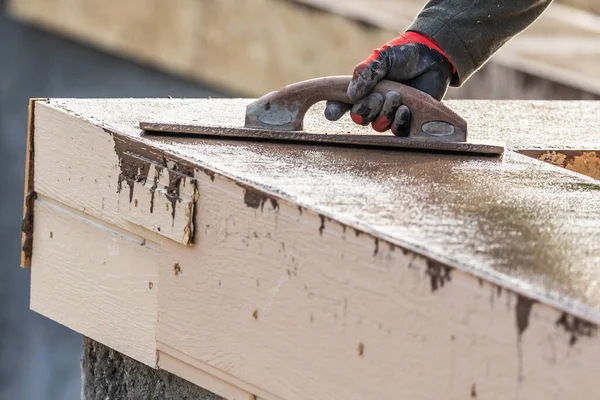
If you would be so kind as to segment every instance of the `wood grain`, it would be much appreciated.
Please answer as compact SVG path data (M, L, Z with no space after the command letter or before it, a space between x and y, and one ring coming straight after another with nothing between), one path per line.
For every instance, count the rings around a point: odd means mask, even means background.
M159 342L157 343L158 355L158 367L168 371L189 381L203 388L209 388L210 391L229 400L262 400L265 398L257 396L262 390L239 380L232 376L224 373L213 367ZM273 395L267 394L268 398L273 398Z
M20 267L27 268L31 266L31 251L25 251L26 244L29 238L28 246L32 246L31 236L33 232L33 226L26 230L25 223L33 224L33 215L32 202L35 196L33 175L34 163L34 149L33 145L34 135L34 114L35 102L44 99L30 99L28 106L27 136L26 141L25 168L23 206L23 221L21 247L22 245Z
M128 232L116 229L65 206L41 197L35 203L35 229L34 233L35 249L32 260L31 287L31 309L78 332L152 367L156 366L156 343L155 336L157 316L157 297L159 289L157 256L159 250L147 244L142 246L143 239Z
M206 364L273 394L266 399L345 399L390 398L453 399L468 398L474 387L481 398L543 399L592 396L594 388L587 383L596 375L592 367L600 358L598 338L581 338L571 347L571 335L558 323L562 314L542 304L535 303L455 270L447 272L449 279L432 291L432 265L422 258L339 225L282 201L274 208L267 201L263 210L245 206L243 189L222 179L199 176L200 197L198 219L202 221L198 246L185 249L168 242L161 247L158 341L198 360L201 372ZM178 263L182 273L173 274L173 264Z
M46 106L40 103L36 116L36 124L40 132L36 140L38 155L36 162L35 186L37 192L92 216L142 236L148 240L159 241L164 237L186 244L190 244L195 191L193 183L185 175L132 153L132 157L137 157L141 165L147 165L147 177L140 168L140 181L126 182L121 176L119 157L115 150L115 142L112 134L108 131L66 114L53 112ZM177 200L173 201L167 198L169 182L173 174L180 178Z

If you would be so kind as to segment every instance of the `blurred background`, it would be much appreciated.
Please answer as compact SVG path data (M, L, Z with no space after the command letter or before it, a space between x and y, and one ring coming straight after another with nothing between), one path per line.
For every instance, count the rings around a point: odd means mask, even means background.
M32 97L155 97L258 96L292 82L319 76L346 74L374 48L394 37L409 24L425 0L334 1L321 0L0 0L0 189L0 399L76 399L80 397L80 374L81 336L29 310L29 270L19 268L27 111L27 100ZM600 3L596 0L566 0L554 4L532 27L510 42L478 73L460 89L452 89L446 97L484 99L600 99L600 76L597 71L600 60Z

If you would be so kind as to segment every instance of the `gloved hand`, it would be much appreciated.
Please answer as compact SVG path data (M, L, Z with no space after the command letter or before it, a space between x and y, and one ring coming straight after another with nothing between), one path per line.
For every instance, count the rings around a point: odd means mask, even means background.
M373 93L365 97L378 82L384 78L411 86L427 93L438 100L442 99L449 85L455 69L449 59L436 43L427 37L417 32L407 32L376 50L364 61L355 68L352 79L347 91L348 97L355 102L354 106L338 102L328 102L325 112L326 119L335 121L339 119L351 108L351 117L354 122L361 125L372 123L372 127L375 131L383 132L390 128L396 136L408 136L411 118L410 111L402 102L399 92L389 92L384 96L377 93Z

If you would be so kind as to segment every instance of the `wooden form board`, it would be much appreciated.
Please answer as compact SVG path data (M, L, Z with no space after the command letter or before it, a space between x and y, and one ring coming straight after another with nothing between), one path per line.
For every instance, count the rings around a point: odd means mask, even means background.
M597 1L593 0L560 0L561 3L583 10L585 10L596 14L600 14L600 5Z
M180 138L156 139L141 135L137 121L195 106L191 119L215 112L237 116L248 100L164 100L52 100L35 102L35 202L31 297L32 309L144 363L163 368L227 398L277 400L395 398L593 398L597 364L600 359L600 290L592 283L598 280L600 220L597 211L598 181L509 151L503 159ZM505 140L511 149L600 149L598 130L598 102L487 102L461 101L448 103L471 122L472 138ZM193 203L194 235L187 245L171 233L155 230L155 221L176 226L188 217L181 205L173 217L167 210L173 198L154 197L154 212L131 217L132 204L149 209L153 189L144 183L158 165L169 178L156 184L174 195L172 179L180 176L175 204ZM319 106L308 116L308 128L328 130ZM134 176L131 200L126 178ZM348 122L338 122L339 129L352 129Z
M31 263L31 255L33 235L33 202L35 199L35 192L33 189L34 161L33 157L34 151L33 145L34 129L34 109L36 101L43 99L30 99L28 107L27 137L26 142L25 172L24 187L23 215L22 232L22 236L21 245L22 243L21 259L20 263L22 267L30 267Z
M227 89L234 93L257 96L282 87L290 83L320 76L350 74L356 64L372 51L407 28L425 2L421 0L363 2L327 0L157 0L150 2L139 0L125 2L118 0L8 0L9 12L18 19L53 30L109 51L182 76ZM600 94L600 81L595 72L597 64L595 60L599 57L600 17L555 2L533 26L511 41L492 60L487 74L477 74L460 90L451 90L447 96L457 98L533 98L542 94L549 99L579 99L592 98ZM554 82L572 89L538 90L545 82ZM493 71L499 67L506 70L502 77ZM556 46L560 42L567 42L566 46ZM557 47L564 54L556 55ZM576 56L579 62L569 62Z

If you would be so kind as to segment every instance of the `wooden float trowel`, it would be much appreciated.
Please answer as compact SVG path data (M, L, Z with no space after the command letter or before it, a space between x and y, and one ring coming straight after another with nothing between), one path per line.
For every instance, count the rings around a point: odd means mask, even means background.
M379 82L372 91L385 95L388 91L396 91L401 94L403 103L410 109L412 115L409 136L399 137L389 133L384 134L356 133L346 132L342 133L310 132L304 131L304 117L309 108L319 101L330 100L352 103L346 93L351 76L333 76L304 81L286 86L280 90L268 94L247 105L244 126L224 125L181 124L141 121L139 127L150 133L190 134L211 137L251 139L304 143L308 142L332 145L350 145L362 147L396 148L498 155L504 152L504 144L496 142L467 140L467 122L444 104L423 92L403 84L386 80Z

